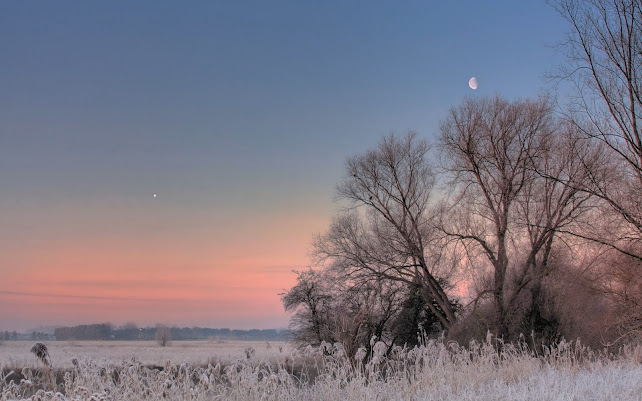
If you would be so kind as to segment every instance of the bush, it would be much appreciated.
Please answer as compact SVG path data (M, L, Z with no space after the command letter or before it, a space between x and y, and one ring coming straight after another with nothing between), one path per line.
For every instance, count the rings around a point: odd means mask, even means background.
M156 342L162 347L164 347L170 345L171 336L169 327L162 325L158 325L157 328L156 332L155 337Z

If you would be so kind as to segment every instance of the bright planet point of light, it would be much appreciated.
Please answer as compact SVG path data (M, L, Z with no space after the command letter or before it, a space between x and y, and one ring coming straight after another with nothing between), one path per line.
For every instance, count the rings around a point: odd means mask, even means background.
M156 198L157 196L157 194L153 194L153 197Z
M470 88L474 90L476 90L478 85L477 86L477 81L476 77L471 77L468 83Z

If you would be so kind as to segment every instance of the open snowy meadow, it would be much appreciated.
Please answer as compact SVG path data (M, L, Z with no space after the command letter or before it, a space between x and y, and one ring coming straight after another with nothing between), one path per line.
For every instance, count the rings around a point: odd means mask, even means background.
M576 343L563 342L556 347L534 353L526 347L504 345L499 352L497 343L490 339L483 343L472 343L464 348L453 343L433 342L411 349L396 347L389 349L382 342L373 342L372 350L359 349L354 356L348 357L340 344L328 344L296 350L284 343L246 342L177 342L168 347L160 347L154 343L84 342L73 343L49 342L48 347L51 367L30 353L32 342L11 342L0 345L1 400L313 400L642 400L642 348L624 348L613 354L594 352Z
M268 358L275 352L289 352L292 348L285 342L245 341L227 341L213 340L211 341L176 341L165 347L160 346L154 341L64 341L44 342L48 347L48 351L54 369L69 369L73 367L72 359L80 361L91 360L94 364L103 366L112 365L120 365L134 361L138 362L144 365L163 365L169 361L179 364L202 365L221 363L228 364L238 359L246 359L246 350L254 353L256 358ZM6 367L21 367L38 368L38 359L29 351L36 341L8 341L0 346L0 363Z

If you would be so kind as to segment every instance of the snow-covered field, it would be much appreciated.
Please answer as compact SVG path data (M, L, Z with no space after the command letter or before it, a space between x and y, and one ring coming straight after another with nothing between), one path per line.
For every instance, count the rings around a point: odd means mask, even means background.
M525 348L506 346L499 353L491 342L471 344L465 349L454 344L430 342L424 346L412 349L395 348L386 358L384 343L376 343L370 356L361 349L354 358L347 358L339 344L301 350L281 349L273 343L269 349L265 343L231 343L219 349L222 353L215 364L202 364L212 350L206 348L207 344L198 345L176 343L166 350L152 344L115 344L110 348L102 343L83 344L78 348L109 350L120 357L112 358L104 355L96 361L85 358L65 371L57 370L54 375L47 367L32 360L26 368L5 378L0 400L313 400L625 400L642 400L642 347L622 350L616 357L597 354L578 345L565 342L540 354L534 354ZM162 368L149 368L144 361L157 363L173 354L173 360L160 364ZM57 343L49 343L53 364L56 369ZM6 343L0 346L0 365L6 365ZM245 354L249 344L256 351ZM68 352L72 352L74 346L66 345ZM199 359L197 349L205 353ZM24 357L15 355L14 362ZM132 352L139 352L132 361Z
M285 342L245 341L214 341L176 341L165 347L160 347L155 341L58 341L44 342L47 346L54 368L73 368L72 359L82 360L89 359L99 365L112 365L131 362L133 358L144 365L164 365L168 360L178 364L187 363L193 365L206 365L210 363L228 363L238 359L245 359L245 349L253 348L256 357L268 357L274 353L288 352L292 349L289 344ZM35 341L8 341L0 345L0 364L10 367L37 367L37 360L30 350Z

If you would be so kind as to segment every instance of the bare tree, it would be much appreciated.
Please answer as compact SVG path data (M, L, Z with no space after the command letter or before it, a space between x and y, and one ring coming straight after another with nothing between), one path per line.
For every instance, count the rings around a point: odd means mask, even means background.
M546 322L541 313L541 306L547 302L542 295L544 279L555 269L561 266L555 257L555 238L565 238L568 231L578 232L581 227L589 226L585 220L595 209L594 197L589 193L580 190L590 178L590 171L586 169L587 163L598 163L601 155L581 140L574 126L560 121L552 122L553 129L543 131L532 149L527 149L531 162L528 168L537 173L528 180L516 200L516 210L512 217L515 222L513 244L524 250L521 255L516 251L518 259L512 275L511 294L508 304L513 306L525 288L530 294L530 303L527 307L526 319L529 325L528 331L538 333Z
M406 295L404 288L399 283L382 280L376 282L370 282L366 284L353 284L345 281L332 314L332 326L334 330L333 336L334 340L342 343L347 354L351 356L355 354L359 347L365 347L369 354L373 344L371 340L374 338L385 343L390 347L396 341L393 324L402 308L402 302Z
M287 292L282 294L282 300L286 311L294 312L290 325L293 330L293 341L298 345L318 345L323 342L330 343L341 342L347 355L352 355L362 346L370 347L370 339L374 336L390 345L395 341L393 322L402 308L402 302L407 292L397 284L388 282L373 282L365 284L355 284L335 276L328 270L317 271L308 270L298 273L297 284Z
M432 194L435 178L427 159L430 148L427 142L418 138L416 133L411 132L401 138L391 135L384 137L376 148L347 160L347 176L338 188L338 198L349 203L349 209L334 219L328 232L318 238L315 244L316 255L323 261L329 261L333 271L360 285L384 280L420 286L420 292L426 303L447 331L456 320L455 310L445 288L449 271L443 269L441 255L430 248L435 239L431 211Z
M300 345L307 344L319 345L322 341L333 341L330 335L332 331L329 320L333 302L332 285L329 281L327 276L321 272L310 269L306 271L297 272L297 284L287 292L280 294L286 312L294 312L290 325L294 332L294 342Z
M158 324L156 327L155 339L158 344L162 347L168 346L170 343L171 337L170 328L167 326Z
M464 260L480 268L485 260L490 269L492 277L487 287L478 293L478 298L491 294L496 311L496 327L500 335L508 338L510 320L523 320L510 315L525 312L518 310L518 301L524 297L524 291L530 293L525 316L530 322L530 329L534 329L538 319L542 281L556 265L550 261L555 235L575 222L588 208L589 194L581 192L576 186L563 185L560 181L583 183L587 172L577 158L577 138L571 126L562 127L554 120L547 100L509 102L499 97L489 99L468 99L460 106L451 109L450 115L441 125L442 141L448 167L453 174L454 188L458 188L450 213L444 215L440 228L447 237L462 245L466 255Z
M591 233L578 233L583 237L613 248L626 255L642 260L639 244L642 240L642 130L640 117L642 109L642 0L557 0L555 4L556 9L569 23L571 30L564 45L569 63L562 68L562 77L573 83L576 91L569 116L587 139L605 147L614 163L610 166L611 174L593 170L592 180L582 189L601 198L611 211L620 217L619 225L612 225L608 236Z

